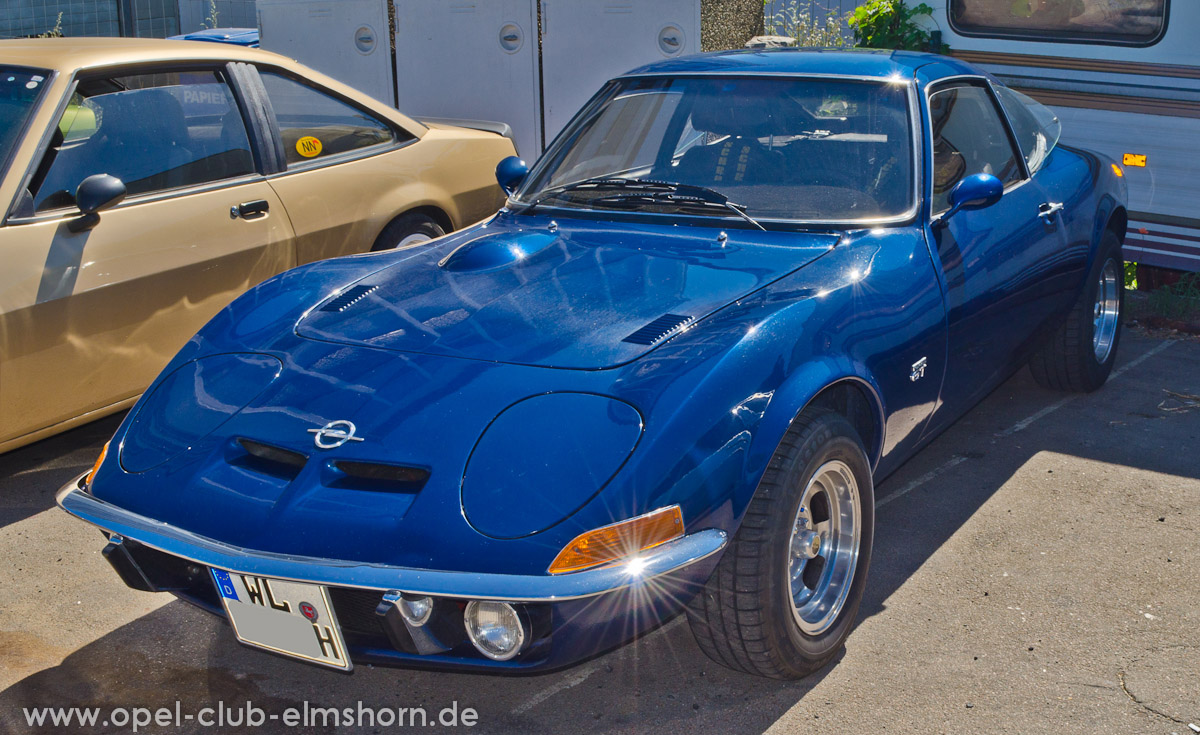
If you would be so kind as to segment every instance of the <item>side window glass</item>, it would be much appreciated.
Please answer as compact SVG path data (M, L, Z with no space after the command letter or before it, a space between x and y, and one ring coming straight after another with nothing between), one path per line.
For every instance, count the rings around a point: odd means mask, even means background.
M200 71L151 74L81 81L66 108L48 150L29 189L37 213L74 206L74 194L79 184L90 175L105 173L123 180L130 196L182 188L253 174L255 167L244 123L231 91L220 72Z
M1006 185L1021 179L1021 171L1009 137L989 94L982 87L960 86L934 92L929 98L934 158L932 212L935 214L948 209L948 195L953 186L967 176L980 173L993 174Z
M288 77L265 71L260 74L280 129L288 167L353 151L396 141L398 134L393 128L362 110Z
M1057 116L1048 108L1023 94L1002 86L996 86L995 90L1013 126L1014 132L1021 147L1031 173L1036 173L1042 166L1057 143L1061 134L1061 124Z

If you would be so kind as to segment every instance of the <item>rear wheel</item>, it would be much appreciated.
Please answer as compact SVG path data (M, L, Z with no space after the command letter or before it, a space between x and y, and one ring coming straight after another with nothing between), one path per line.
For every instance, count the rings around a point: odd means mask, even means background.
M397 218L387 225L381 233L372 247L372 251L378 251L394 249L403 249L416 246L442 236L446 233L441 226L429 216L419 213L408 213Z
M1031 373L1037 382L1044 387L1060 391L1091 392L1104 385L1114 365L1120 337L1120 321L1124 298L1124 266L1120 241L1115 233L1108 231L1103 236L1093 271L1079 299L1064 322L1030 360Z
M870 467L863 445L851 424L837 413L821 409L807 411L797 418L776 451L738 531L703 591L688 606L688 618L697 643L711 659L737 670L780 679L797 679L820 669L835 656L851 630L864 589L870 559L874 521L873 488Z

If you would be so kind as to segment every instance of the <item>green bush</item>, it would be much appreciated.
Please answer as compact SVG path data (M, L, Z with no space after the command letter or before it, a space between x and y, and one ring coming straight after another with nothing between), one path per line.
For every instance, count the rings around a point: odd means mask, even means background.
M909 8L903 0L870 0L849 13L848 22L854 32L857 47L919 51L931 51L932 41L931 33L913 20L918 17L931 16L933 9L924 2ZM939 51L945 54L949 49L947 44L941 44Z
M1184 276L1174 285L1161 287L1152 292L1149 297L1149 307L1154 314L1170 319L1189 319L1195 317L1200 317L1200 273L1191 273Z

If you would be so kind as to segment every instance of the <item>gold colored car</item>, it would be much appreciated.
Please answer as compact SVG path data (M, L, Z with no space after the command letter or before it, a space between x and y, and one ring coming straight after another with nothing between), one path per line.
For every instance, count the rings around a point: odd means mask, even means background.
M504 202L493 169L515 149L501 126L478 129L417 122L367 96L284 57L263 51L202 42L76 38L0 41L0 199L6 208L0 231L0 451L5 451L127 407L195 331L240 293L268 277L299 264L345 254L413 245L487 217Z

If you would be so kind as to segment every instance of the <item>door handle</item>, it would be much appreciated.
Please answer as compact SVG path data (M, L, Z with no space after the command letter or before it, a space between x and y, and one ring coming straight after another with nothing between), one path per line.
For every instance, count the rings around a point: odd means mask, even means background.
M1048 202L1040 204L1038 215L1047 226L1053 226L1056 215L1064 209L1064 203L1059 203Z
M231 219L236 219L240 217L248 219L267 214L269 210L269 202L266 200L255 200L230 207L230 213Z

